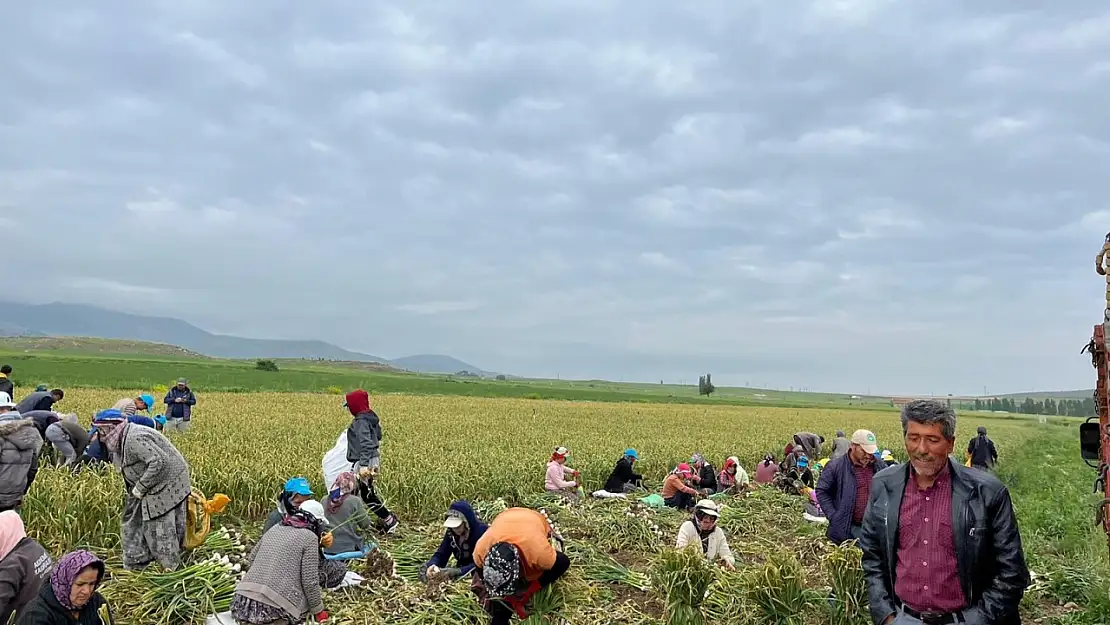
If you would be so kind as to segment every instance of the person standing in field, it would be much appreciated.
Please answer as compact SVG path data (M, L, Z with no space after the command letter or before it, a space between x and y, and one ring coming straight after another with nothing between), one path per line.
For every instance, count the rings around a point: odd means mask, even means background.
M987 429L983 426L977 427L977 436L970 440L967 449L967 453L970 458L972 467L978 469L986 471L992 470L996 463L998 457L997 450L993 441L987 437Z
M634 464L639 459L637 450L631 448L624 451L622 457L618 460L604 486L605 491L616 494L624 494L634 492L639 489L643 488L643 476L634 472Z
M126 422L122 415L108 414L97 418L97 436L107 451L111 461L121 472L127 490L121 524L121 537L124 567L129 570L142 570L155 560L167 570L175 570L180 566L186 527L186 513L187 499L191 491L190 469L188 463L168 439L154 429Z
M871 617L876 625L947 623L1014 625L1020 623L1019 604L1031 580L1024 556L1022 541L1009 491L993 474L965 467L951 458L956 436L956 416L951 407L937 400L914 400L903 407L901 418L908 463L875 474L860 541Z
M6 393L12 399L15 395L15 389L14 384L10 378L10 377L13 372L12 366L6 364L0 367L0 392Z
M192 407L196 405L196 396L188 386L186 378L179 378L175 386L166 393L164 401L167 407L165 416L166 421L163 427L165 431L187 431L190 426Z
M122 398L113 405L112 409L120 411L126 417L135 417L138 411L150 411L154 404L154 397L148 394L144 394L134 398ZM153 422L149 427L154 427Z
M832 449L829 456L830 461L835 460L840 457L846 455L851 447L851 442L846 436L844 430L838 430L832 444Z
M554 583L569 569L570 559L551 543L555 541L562 545L562 540L544 515L534 510L516 507L507 509L497 516L477 543L474 552L475 574L472 578L472 590L479 596L481 604L491 618L490 625L509 625L514 611L521 620L527 619L526 606L531 598L542 589Z
M379 416L371 409L369 396L366 390L357 389L347 393L345 405L352 416L353 420L347 431L347 460L352 463L352 469L358 477L360 497L382 522L389 534L395 532L399 525L399 520L384 504L374 487L374 482L380 470L380 448L382 433Z
M874 474L887 467L885 462L876 458L877 444L875 435L871 431L861 429L854 432L848 453L831 461L820 474L816 487L816 497L822 511L829 522L826 531L827 537L836 545L853 539L858 540L862 534L862 522L867 508Z
M22 518L16 511L0 512L0 623L8 623L13 615L17 618L21 616L25 608L38 594L43 582L48 578L53 564L50 556L41 544L34 539L27 536Z
M43 390L34 392L23 398L16 406L16 411L20 413L28 413L34 411L50 411L56 403L60 402L64 397L64 391L61 389L54 389L50 391Z
M14 410L16 406L6 394L0 392L0 511L20 509L24 498L34 481L39 469L39 456L44 441L31 420L23 419L18 411Z

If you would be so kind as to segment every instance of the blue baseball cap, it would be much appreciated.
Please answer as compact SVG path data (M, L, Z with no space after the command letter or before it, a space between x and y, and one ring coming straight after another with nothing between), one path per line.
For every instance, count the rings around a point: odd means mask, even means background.
M121 411L114 409L106 409L97 413L94 418L93 423L97 424L122 423L126 420Z
M290 479L285 483L284 488L285 492L303 496L312 496L313 493L307 480L302 477L295 477Z
M145 403L147 407L147 411L151 411L153 407L155 401L152 395L148 394L143 394L138 397Z
M638 454L636 450L631 448L624 451L624 455L635 459L639 459Z
M801 467L808 467L809 462L807 457L803 456L797 460L797 465Z

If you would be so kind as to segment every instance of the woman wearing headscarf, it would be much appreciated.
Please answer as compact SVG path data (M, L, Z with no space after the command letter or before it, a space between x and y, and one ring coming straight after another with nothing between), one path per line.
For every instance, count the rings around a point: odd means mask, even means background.
M436 572L452 580L458 579L472 572L475 568L473 554L477 544L488 528L477 516L472 507L467 501L459 500L451 504L443 524L445 532L439 547L430 559L423 566L419 575L422 581L426 582L429 574ZM455 560L455 568L446 568L452 556Z
M570 559L551 541L563 542L544 514L525 508L509 508L498 515L477 543L473 556L477 573L472 580L472 589L491 618L490 625L509 625L514 611L521 620L527 619L526 606L532 597L543 588L553 584L569 569Z
M767 453L756 467L756 475L755 482L762 484L772 483L780 468L773 454Z
M344 560L362 558L369 554L377 545L363 537L374 530L367 507L360 498L350 496L358 491L358 480L353 472L343 472L338 476L326 502L325 509L326 520L332 528L333 543L324 549L325 557L330 560Z
M27 606L22 616L16 621L16 625L111 625L115 620L106 601L97 591L103 580L106 568L104 562L88 551L74 551L63 556L50 574L49 584L43 584L39 593Z
M664 480L662 494L666 506L683 510L691 509L694 505L694 499L699 493L689 484L695 476L689 464L681 462Z
M24 524L19 514L14 511L0 512L0 623L7 623L13 614L17 617L21 616L26 605L34 599L38 594L43 582L48 578L53 562L41 544L26 535Z
M724 533L717 523L719 515L719 509L714 501L707 499L703 499L697 503L694 509L694 518L683 523L680 527L676 542L676 549L682 549L692 545L699 545L701 551L711 563L720 561L724 567L730 570L735 570L735 561Z
M749 476L740 464L737 456L730 456L726 461L722 470L719 474L717 479L718 483L718 492L723 493L737 494L742 491L748 486L749 480Z
M322 599L321 589L324 585L322 544L325 540L325 517L318 501L310 500L284 516L281 522L265 532L248 557L248 569L246 575L237 585L230 611L238 623L253 625L285 625L305 622L310 615L319 623L329 618Z
M545 490L550 493L556 493L568 499L574 499L579 483L572 480L568 481L566 477L579 477L579 471L565 466L570 451L564 447L556 447L547 464L545 476Z
M117 411L112 414L98 416L96 422L98 429L97 436L107 451L112 462L121 472L127 490L121 525L121 537L124 567L129 570L142 569L157 560L166 570L176 570L180 564L186 528L186 501L191 491L189 465L178 450L165 436L153 429L126 422Z

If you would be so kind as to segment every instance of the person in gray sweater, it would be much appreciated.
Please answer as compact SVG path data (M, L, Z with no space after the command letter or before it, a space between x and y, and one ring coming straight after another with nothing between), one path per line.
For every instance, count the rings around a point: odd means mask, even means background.
M329 618L322 600L321 545L325 520L312 513L310 506L308 510L298 509L284 516L281 523L267 530L248 556L248 571L242 580L238 583L230 609L233 617L239 622L257 624L302 623L311 615L318 623Z
M23 615L25 607L37 596L44 581L49 577L53 564L52 559L41 544L26 535L25 526L19 514L14 511L0 512L0 623L8 623L13 613L17 618Z
M155 560L167 570L176 570L180 564L186 528L186 507L191 488L189 465L178 450L165 436L153 429L123 421L124 417L117 411L102 411L94 422L98 429L97 436L107 450L112 463L120 470L127 489L121 526L121 537L124 567L129 570L142 570Z
M325 505L326 522L332 527L333 544L324 549L325 557L332 560L345 560L363 558L373 550L375 544L363 537L372 533L374 527L367 506L359 497L350 496L358 491L358 480L353 472L344 472L339 475Z

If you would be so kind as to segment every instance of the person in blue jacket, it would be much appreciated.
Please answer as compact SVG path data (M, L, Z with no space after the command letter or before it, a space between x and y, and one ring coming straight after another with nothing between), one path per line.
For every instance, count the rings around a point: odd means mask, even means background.
M462 499L451 504L443 524L446 529L440 545L429 561L425 563L419 574L420 580L426 583L430 574L438 570L438 574L454 581L471 573L475 568L473 553L478 541L489 527L479 519L470 504ZM457 565L453 568L446 568L452 555Z

